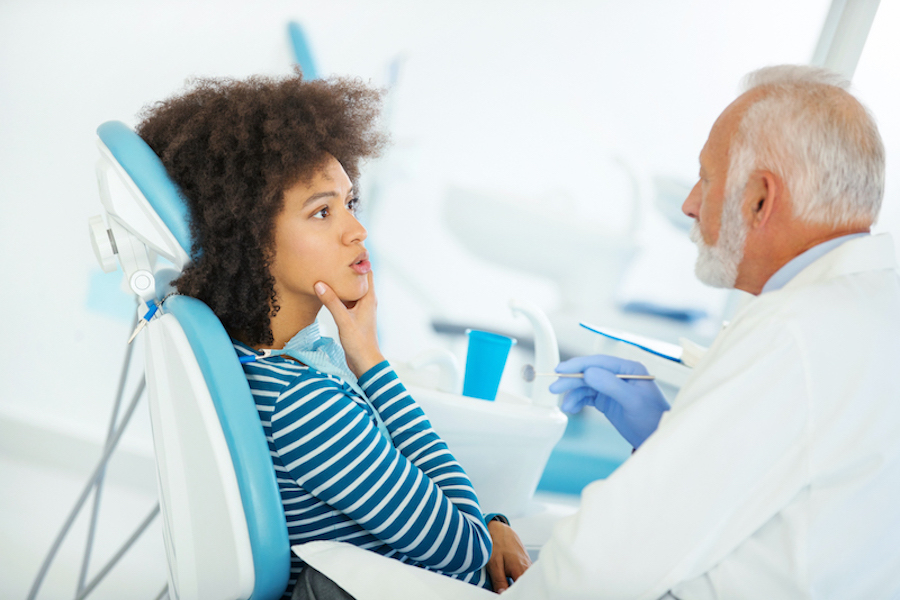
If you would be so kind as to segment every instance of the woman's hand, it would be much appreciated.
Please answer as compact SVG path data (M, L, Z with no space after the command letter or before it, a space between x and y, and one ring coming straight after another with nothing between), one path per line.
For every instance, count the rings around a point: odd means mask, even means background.
M317 282L314 287L317 295L331 314L338 328L340 341L347 358L348 367L359 378L372 367L385 360L380 351L377 340L376 309L377 302L374 291L372 274L371 270L368 274L368 291L363 297L349 305L345 305L325 282Z
M488 574L491 580L494 591L499 594L509 588L508 577L515 581L530 567L532 563L519 537L511 527L498 520L493 520L488 523L488 527L493 543L492 553L487 565Z

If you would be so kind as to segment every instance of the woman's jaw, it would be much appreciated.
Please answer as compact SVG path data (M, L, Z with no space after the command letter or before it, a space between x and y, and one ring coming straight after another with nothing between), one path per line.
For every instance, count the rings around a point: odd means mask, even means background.
M339 282L333 279L329 280L323 280L346 306L351 307L359 300L365 296L369 291L368 273L372 270L371 265L367 258L353 263L349 267L353 273L350 279Z

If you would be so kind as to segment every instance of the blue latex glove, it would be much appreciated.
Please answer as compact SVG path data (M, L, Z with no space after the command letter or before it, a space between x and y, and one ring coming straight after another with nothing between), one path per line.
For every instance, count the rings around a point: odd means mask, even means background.
M617 378L615 374L648 375L646 368L640 363L606 355L595 355L575 358L561 363L556 368L556 373L584 373L584 378L560 378L549 387L552 393L565 393L561 408L567 413L578 413L585 405L591 405L602 411L620 433L634 448L638 448L656 429L663 413L671 408L656 383L651 380L624 380Z

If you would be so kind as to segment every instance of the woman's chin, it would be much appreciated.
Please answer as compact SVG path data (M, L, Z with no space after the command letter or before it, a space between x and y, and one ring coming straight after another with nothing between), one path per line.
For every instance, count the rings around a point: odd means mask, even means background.
M358 286L354 286L354 289L341 290L338 296L345 305L349 307L353 305L367 294L368 290L368 282L364 281L362 285Z

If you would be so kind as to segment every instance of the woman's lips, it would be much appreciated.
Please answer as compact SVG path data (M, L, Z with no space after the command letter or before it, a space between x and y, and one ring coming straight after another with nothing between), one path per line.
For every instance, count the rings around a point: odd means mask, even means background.
M371 271L371 265L368 259L364 259L349 266L360 275L364 275Z

